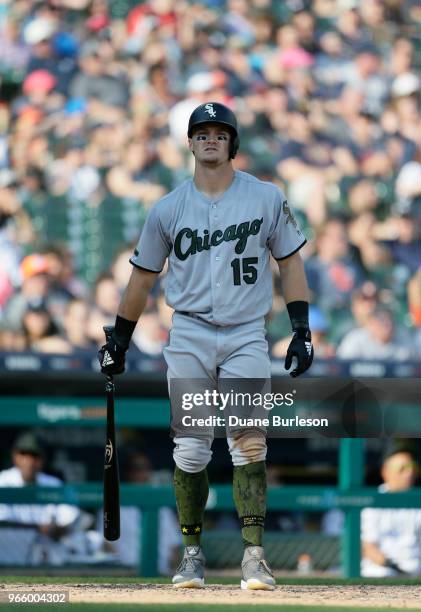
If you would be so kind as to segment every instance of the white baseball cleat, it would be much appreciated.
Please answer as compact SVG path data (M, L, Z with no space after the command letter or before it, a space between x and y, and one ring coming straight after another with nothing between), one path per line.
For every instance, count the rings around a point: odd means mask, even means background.
M264 551L262 546L250 546L245 549L241 567L242 567L243 578L241 581L241 589L248 590L274 590L276 583L272 572L264 558Z
M183 558L176 571L176 573L172 579L173 587L176 588L202 588L205 586L204 579L204 569L205 559L200 547L196 545L194 546L186 546L185 549Z

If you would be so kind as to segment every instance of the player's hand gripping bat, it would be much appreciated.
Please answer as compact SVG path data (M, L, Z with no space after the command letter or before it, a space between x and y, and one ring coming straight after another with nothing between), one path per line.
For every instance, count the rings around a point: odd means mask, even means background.
M103 529L105 540L112 541L119 539L120 535L120 520L119 477L118 458L115 431L114 408L114 381L112 375L107 375L106 383L107 411L106 436L104 464L103 489ZM106 326L104 330L107 342L108 341L114 327Z

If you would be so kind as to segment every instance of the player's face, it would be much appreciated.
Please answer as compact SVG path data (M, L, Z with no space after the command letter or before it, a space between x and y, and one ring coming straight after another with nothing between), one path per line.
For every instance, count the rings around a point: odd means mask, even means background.
M418 467L410 453L403 452L395 454L386 460L382 469L382 476L390 491L403 491L413 486L418 474Z
M195 155L196 161L203 164L212 166L227 162L229 158L230 138L230 132L224 126L216 124L204 124L194 132L191 139L189 139L189 148Z
M42 464L42 458L39 456L32 453L20 451L15 451L13 457L14 465L20 470L24 483L30 483L35 481L36 474L41 470Z

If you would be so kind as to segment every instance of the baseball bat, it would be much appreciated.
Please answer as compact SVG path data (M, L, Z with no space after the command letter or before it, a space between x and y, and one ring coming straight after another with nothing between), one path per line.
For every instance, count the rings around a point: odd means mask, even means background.
M115 430L114 407L114 392L115 390L113 376L108 375L106 382L107 414L103 485L103 531L105 539L109 541L114 541L119 539L120 535L120 501L119 478L118 457ZM108 340L113 328L104 327L104 331L107 339Z

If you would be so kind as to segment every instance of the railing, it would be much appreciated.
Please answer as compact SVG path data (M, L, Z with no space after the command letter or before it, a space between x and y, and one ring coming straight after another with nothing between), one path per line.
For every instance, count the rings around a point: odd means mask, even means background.
M287 510L326 511L333 508L340 508L344 510L346 518L346 527L343 537L342 569L345 577L355 577L359 576L360 560L360 510L365 507L390 508L408 508L421 507L421 489L415 489L404 493L382 494L372 487L357 487L341 488L317 486L283 486L269 489L267 502L268 510ZM142 523L140 548L141 552L139 575L148 576L156 576L158 572L158 553L157 549L158 535L158 510L160 506L176 507L172 486L158 486L121 484L121 505L138 506L142 512ZM77 505L81 507L100 508L102 504L102 485L98 483L55 487L0 488L0 503L29 504L65 503ZM207 509L216 510L233 510L232 487L228 485L211 486Z

